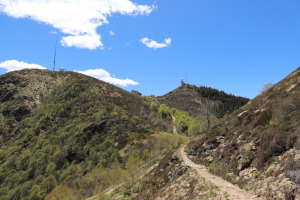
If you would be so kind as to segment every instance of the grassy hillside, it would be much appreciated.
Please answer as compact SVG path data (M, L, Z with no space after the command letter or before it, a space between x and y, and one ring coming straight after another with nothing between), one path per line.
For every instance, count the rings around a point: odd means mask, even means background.
M142 98L131 94L119 88L93 78L74 72L61 73L44 70L23 70L0 75L0 199L81 199L92 195L112 184L119 183L122 177L133 179L137 168L144 163L148 163L158 155L175 147L181 139L172 135L160 136L159 132L172 132L171 122L163 118L160 114L150 110L149 102Z
M181 86L174 90L160 97L157 97L158 102L162 104L166 104L169 108L174 108L185 111L194 116L206 116L207 114L214 115L219 118L221 118L227 113L229 113L238 108L246 104L250 100L246 98L239 97L208 87L198 87L187 84L183 85L185 86Z
M223 177L248 189L254 189L259 194L263 195L268 198L277 198L294 199L297 193L297 189L300 183L299 169L300 157L300 72L299 68L283 80L251 101L246 105L222 119L200 134L200 139L192 140L189 145L190 153L193 157L195 161L205 164L210 168L210 171Z

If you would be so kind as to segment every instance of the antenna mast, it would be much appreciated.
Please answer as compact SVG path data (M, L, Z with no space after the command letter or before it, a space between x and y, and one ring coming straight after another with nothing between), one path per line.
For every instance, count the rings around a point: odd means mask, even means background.
M186 71L185 73L185 80L188 85L187 75Z
M54 62L53 71L55 71L56 57L56 49L57 45L57 41L56 39L55 49L54 58Z

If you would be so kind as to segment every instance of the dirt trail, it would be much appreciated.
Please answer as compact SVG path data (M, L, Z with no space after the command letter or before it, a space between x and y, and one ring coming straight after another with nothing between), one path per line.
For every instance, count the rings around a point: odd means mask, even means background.
M223 179L208 172L208 171L205 166L196 164L188 158L184 150L184 146L180 148L179 152L182 159L186 165L196 170L199 175L200 176L204 178L208 181L217 186L218 186L222 193L226 192L228 195L228 199L235 200L259 200L262 199L253 194L248 191L243 190L238 187L237 185L233 185L233 184Z

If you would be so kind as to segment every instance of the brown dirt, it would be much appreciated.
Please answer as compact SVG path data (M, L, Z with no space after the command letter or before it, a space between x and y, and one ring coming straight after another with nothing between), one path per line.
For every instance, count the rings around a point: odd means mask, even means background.
M237 200L246 200L244 199L251 200L257 200L262 199L251 193L251 192L240 189L237 185L233 185L233 184L221 178L210 173L206 167L195 163L188 158L184 150L184 146L179 149L180 156L185 164L190 167L196 170L199 176L205 178L207 182L208 181L215 185L224 193L226 192L228 195L228 199Z

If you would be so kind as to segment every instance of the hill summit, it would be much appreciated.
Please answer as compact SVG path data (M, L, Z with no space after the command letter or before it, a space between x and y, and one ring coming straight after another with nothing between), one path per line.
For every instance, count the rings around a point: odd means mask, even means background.
M238 108L246 104L250 100L244 97L240 97L220 91L219 90L204 86L198 87L194 85L186 84L182 84L181 86L170 92L160 97L157 97L158 103L165 104L171 108L174 108L185 111L194 116L204 116L208 113L212 114L221 119L226 113L229 113Z

